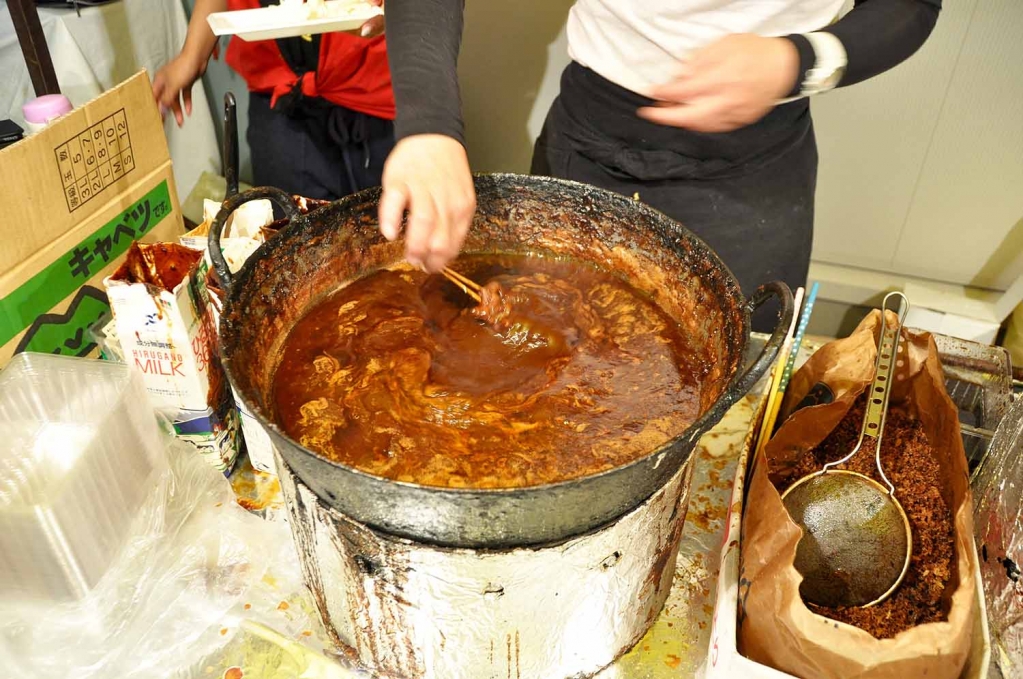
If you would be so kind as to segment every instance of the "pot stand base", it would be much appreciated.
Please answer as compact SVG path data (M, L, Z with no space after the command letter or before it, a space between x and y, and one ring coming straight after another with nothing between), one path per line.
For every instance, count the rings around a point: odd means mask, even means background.
M321 502L277 457L276 461L289 517L304 574L326 628L334 643L369 669L393 679L514 677L518 679L550 679L586 677L597 673L633 646L656 619L669 593L686 512L693 465L691 460L648 500L611 525L556 545L499 551L441 548L387 535L349 519Z

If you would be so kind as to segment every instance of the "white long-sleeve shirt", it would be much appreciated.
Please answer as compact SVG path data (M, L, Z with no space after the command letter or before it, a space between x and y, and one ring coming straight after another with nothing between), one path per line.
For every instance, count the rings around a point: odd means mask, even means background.
M747 0L724 2L720 0L577 0L570 12L567 27L569 53L572 59L622 87L644 95L649 94L651 88L671 80L687 54L731 33L752 33L768 37L812 32L826 26L836 19L844 4L844 0Z
M568 31L571 57L611 81L636 93L649 95L651 87L671 80L683 59L694 50L730 33L749 32L765 36L792 36L800 56L800 75L815 66L818 54L804 34L823 29L840 40L848 61L839 86L857 83L890 69L917 51L933 30L943 0L855 0L855 8L835 22L846 1L840 0L577 0L569 16ZM417 134L443 134L464 142L456 66L463 23L464 0L388 0L388 55L397 106L396 137L400 139Z

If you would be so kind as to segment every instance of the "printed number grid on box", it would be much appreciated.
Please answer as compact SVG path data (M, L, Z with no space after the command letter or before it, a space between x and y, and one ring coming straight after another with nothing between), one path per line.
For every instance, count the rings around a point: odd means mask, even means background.
M68 209L74 211L92 199L123 176L129 174L135 167L128 125L124 109L122 108L68 140L54 150L56 156Z

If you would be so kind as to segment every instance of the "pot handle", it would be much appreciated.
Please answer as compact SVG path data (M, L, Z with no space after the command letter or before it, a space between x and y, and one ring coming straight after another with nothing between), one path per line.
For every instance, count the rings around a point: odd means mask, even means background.
M790 327L794 312L794 299L790 289L784 282L774 281L761 285L747 301L747 311L751 314L773 297L777 297L781 305L777 324L760 354L746 370L734 378L726 388L724 393L712 409L713 414L706 421L716 423L720 417L760 380L777 357Z
M228 265L224 257L220 244L222 233L228 217L243 204L257 199L270 199L281 207L289 221L301 215L300 211L291 197L285 191L272 187L259 187L231 196L226 199L210 227L208 237L208 249L213 266L220 281L225 290L230 287L232 278Z
M750 315L772 297L777 296L781 306L776 326L760 354L751 366L733 382L732 388L739 394L745 394L762 378L776 358L785 340L795 311L793 295L790 288L784 283L779 281L773 281L761 285L747 302Z

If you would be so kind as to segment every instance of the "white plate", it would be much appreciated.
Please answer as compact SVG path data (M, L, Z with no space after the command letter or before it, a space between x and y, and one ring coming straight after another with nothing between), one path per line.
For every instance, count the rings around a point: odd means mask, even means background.
M356 30L369 19L384 14L383 9L364 0L329 0L324 3L326 16L322 18L306 19L301 9L296 10L294 6L285 7L277 6L255 9L213 13L208 16L208 22L215 35L236 35L246 41L267 40L340 31Z

